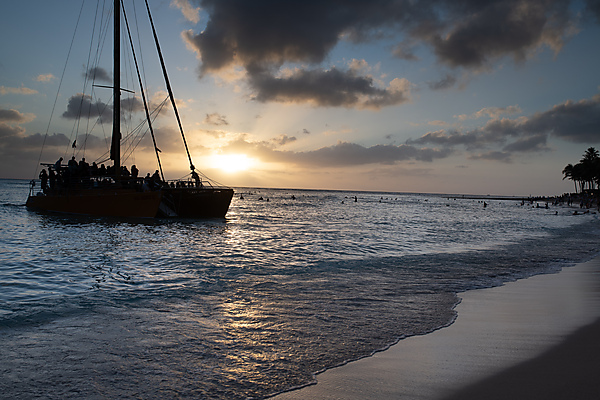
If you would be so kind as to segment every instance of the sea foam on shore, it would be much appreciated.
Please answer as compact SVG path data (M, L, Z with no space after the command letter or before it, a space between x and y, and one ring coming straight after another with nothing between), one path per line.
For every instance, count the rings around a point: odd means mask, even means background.
M451 395L465 387L500 373L504 370L536 357L557 345L576 329L593 322L600 317L600 257L590 261L566 268L557 274L540 275L494 288L469 291L461 294L462 302L457 307L458 317L453 325L426 335L407 338L382 353L325 372L317 376L318 384L277 396L277 400L310 399L433 399ZM546 370L540 370L541 362L530 364L531 383L524 379L511 381L517 375L505 373L495 380L485 381L489 385L501 383L514 386L500 393L511 393L526 398L532 387L540 382L540 375L552 370L551 379L562 380L561 370L582 364L579 358L585 351L569 353L563 351ZM481 385L459 393L452 399L479 398L509 398L493 396L493 386ZM560 387L586 384L585 374L571 374L571 380ZM595 353L600 353L597 343L586 341L583 345ZM578 391L585 394L598 387L595 381Z

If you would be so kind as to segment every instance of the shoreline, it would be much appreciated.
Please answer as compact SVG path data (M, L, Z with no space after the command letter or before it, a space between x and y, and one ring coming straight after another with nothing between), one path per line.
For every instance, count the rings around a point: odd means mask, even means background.
M449 400L489 398L532 398L532 393L541 394L556 394L557 398L565 398L560 389L577 390L586 398L600 386L588 378L600 363L600 347L591 339L595 333L600 333L600 255L589 261L563 268L559 273L538 275L492 288L474 290L457 294L462 300L455 309L458 315L454 323L429 334L405 338L386 350L365 358L316 374L317 384L277 395L273 399L288 400L308 398L317 399L445 399ZM577 359L587 351L595 356L589 361ZM583 369L595 362L588 375ZM548 379L552 380L552 385L539 386ZM570 368L581 373L563 373ZM531 377L518 379L521 375Z

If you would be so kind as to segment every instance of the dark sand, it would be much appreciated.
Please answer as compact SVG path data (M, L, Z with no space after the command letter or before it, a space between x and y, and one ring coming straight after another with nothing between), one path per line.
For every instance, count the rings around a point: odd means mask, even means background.
M471 291L459 295L464 300L457 306L458 318L452 325L427 335L407 338L387 350L370 357L327 371L317 376L318 384L277 396L276 400L299 399L559 399L600 399L600 257L591 261L567 268L557 274L540 275L495 288Z

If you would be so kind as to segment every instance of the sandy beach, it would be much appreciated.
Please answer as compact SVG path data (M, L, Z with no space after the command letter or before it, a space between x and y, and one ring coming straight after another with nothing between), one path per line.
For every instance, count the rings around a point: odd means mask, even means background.
M563 269L560 273L536 276L494 288L471 291L459 294L462 301L456 308L458 315L456 321L451 325L427 335L406 338L387 350L366 358L327 371L317 376L317 384L276 396L278 400L301 399L449 399L600 399L600 383L596 377L600 364L600 257L590 261Z

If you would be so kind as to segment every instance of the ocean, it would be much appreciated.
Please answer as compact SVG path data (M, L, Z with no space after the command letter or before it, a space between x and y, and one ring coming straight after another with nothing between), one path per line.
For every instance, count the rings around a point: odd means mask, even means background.
M314 373L379 352L407 336L427 334L453 322L460 292L493 286L542 273L551 273L598 255L600 231L597 214L573 215L574 208L550 205L548 209L513 200L481 200L444 195L284 189L237 189L225 220L136 220L48 215L28 211L24 205L28 192L28 181L0 179L0 397L13 399L128 398L160 399L173 398L216 399L262 398L314 382Z

